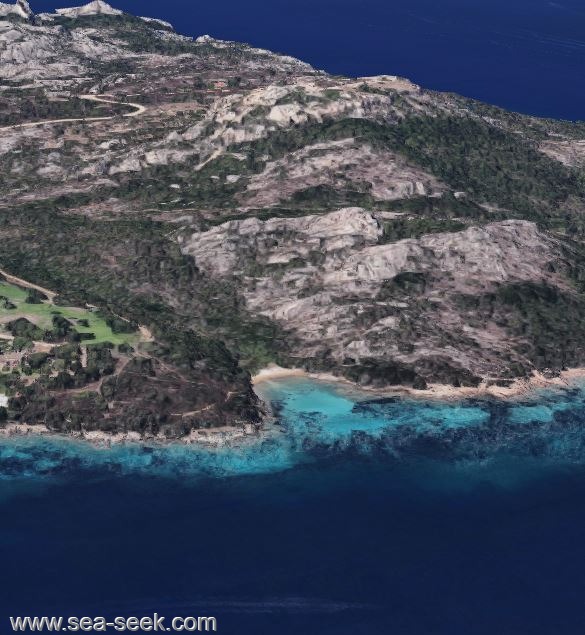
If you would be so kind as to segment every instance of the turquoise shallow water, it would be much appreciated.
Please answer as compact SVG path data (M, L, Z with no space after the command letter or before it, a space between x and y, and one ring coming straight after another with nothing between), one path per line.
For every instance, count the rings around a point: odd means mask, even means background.
M339 386L298 378L261 385L281 420L268 434L242 446L213 451L179 445L148 447L129 445L106 450L70 440L27 438L0 442L0 634L6 631L9 615L166 615L216 615L220 632L275 635L294 633L392 635L575 634L582 631L583 606L581 589L585 586L585 396L582 388L541 394L520 403L472 400L449 404L411 399L377 399Z
M86 443L57 438L14 438L0 442L0 480L67 478L70 471L98 471L118 475L141 474L186 478L235 476L272 473L335 456L340 457L361 454L385 455L388 460L439 459L450 464L461 462L485 464L507 456L538 457L543 464L548 461L578 463L585 460L584 392L580 387L537 394L527 401L466 400L458 402L427 401L409 398L376 398L341 385L300 378L289 378L262 383L261 388L263 398L272 403L279 422L267 434L232 447L213 449L175 444L146 447L137 444L119 445L109 449L100 449Z

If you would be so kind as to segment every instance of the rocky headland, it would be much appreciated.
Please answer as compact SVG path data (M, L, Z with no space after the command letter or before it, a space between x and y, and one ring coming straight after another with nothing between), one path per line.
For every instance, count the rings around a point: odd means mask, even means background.
M0 4L0 270L0 391L9 397L0 407L5 434L31 429L101 439L201 439L209 429L236 435L253 433L266 414L253 388L252 375L271 365L342 379L369 390L400 391L431 397L504 396L572 378L566 370L585 367L585 229L584 128L581 124L525 117L455 95L433 92L393 75L359 78L335 77L293 58L234 42L182 35L166 22L125 13L102 1L39 15L23 0L14 4Z

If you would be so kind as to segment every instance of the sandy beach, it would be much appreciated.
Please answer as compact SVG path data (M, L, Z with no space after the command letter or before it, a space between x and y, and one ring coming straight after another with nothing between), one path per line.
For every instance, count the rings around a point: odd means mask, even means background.
M426 390L417 390L403 386L391 386L384 388L376 388L361 386L341 377L326 373L311 373L299 368L288 369L275 365L271 365L259 371L252 379L254 387L262 399L262 383L286 378L299 377L338 384L350 391L370 394L374 396L405 396L420 399L433 399L445 401L456 401L461 399L482 397L506 399L529 398L537 395L538 390L571 388L578 380L585 379L585 369L571 369L561 372L557 377L549 378L540 373L535 373L529 378L518 379L506 387L495 386L486 380L477 387L457 387L441 384L431 384ZM51 432L42 425L30 425L25 423L11 422L0 428L0 439L37 436L84 441L96 447L107 449L119 444L164 445L174 443L188 445L196 445L212 449L218 449L251 441L258 438L260 432L264 435L270 432L270 407L263 430L251 424L242 424L241 426L210 429L192 430L190 434L180 439L168 439L162 436L143 438L136 432L111 434L99 431L88 431L63 434ZM4 395L0 395L0 406L6 400Z
M299 377L340 384L358 391L384 396L407 396L425 399L435 399L448 401L469 398L488 397L505 399L524 398L529 396L536 391L546 389L570 388L578 379L585 379L585 368L570 369L563 371L556 377L545 377L542 373L536 372L529 378L518 378L506 387L495 385L494 381L486 379L477 387L456 387L445 384L429 384L428 389L418 390L405 386L390 386L382 388L359 385L342 377L327 373L311 373L299 368L288 369L275 365L270 365L257 373L252 379L254 386L259 387L263 382L291 377Z

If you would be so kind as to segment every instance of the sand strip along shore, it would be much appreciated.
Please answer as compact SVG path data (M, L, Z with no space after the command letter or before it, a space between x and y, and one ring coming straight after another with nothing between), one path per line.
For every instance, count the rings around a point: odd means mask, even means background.
M518 378L506 387L494 385L490 380L486 379L477 387L456 387L444 384L430 384L427 389L417 390L404 386L390 386L382 388L374 388L357 384L346 379L332 374L322 373L311 373L299 368L288 369L275 365L270 365L257 373L252 379L254 386L259 388L263 382L291 377L301 377L339 384L357 391L383 396L407 396L425 399L435 399L448 401L482 397L508 399L523 397L528 397L536 391L548 388L569 388L576 380L585 379L585 369L580 368L563 371L556 377L551 378L545 377L542 373L536 372L529 378Z
M253 378L253 383L261 397L262 383L292 377L312 379L337 384L355 392L370 394L374 397L391 396L404 396L421 399L433 399L445 401L456 401L464 399L481 397L506 399L529 398L536 395L538 390L571 388L580 379L585 380L585 369L581 368L562 371L557 377L548 378L540 373L534 373L532 377L515 380L509 387L490 386L487 379L477 387L456 387L440 384L431 385L425 390L417 390L402 386L393 386L382 389L362 386L331 374L321 373L311 373L299 368L289 369L272 365L259 371ZM173 443L204 446L210 449L217 449L249 442L255 442L260 434L274 433L275 429L266 424L261 432L255 425L243 423L239 426L200 430L194 430L186 437L170 440L163 437L143 438L137 433L132 432L112 434L96 431L78 433L60 434L52 432L42 425L32 425L24 423L11 422L0 428L0 439L28 436L44 436L48 438L60 438L87 442L98 448L109 448L118 444L165 445ZM271 418L268 416L265 423L270 423Z

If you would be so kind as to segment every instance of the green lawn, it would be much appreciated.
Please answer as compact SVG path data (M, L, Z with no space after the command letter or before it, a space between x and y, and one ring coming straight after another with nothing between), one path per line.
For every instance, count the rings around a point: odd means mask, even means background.
M139 333L125 334L115 334L102 318L92 311L76 307L68 307L56 306L47 301L40 304L29 304L25 302L27 291L19 287L0 281L0 296L5 296L18 308L14 309L7 309L0 307L0 323L8 317L12 320L21 317L26 317L43 329L52 329L52 317L57 313L72 321L75 329L80 333L94 333L96 339L83 342L88 345L102 343L107 341L117 345L124 343L135 344L139 337ZM88 321L89 327L80 326L77 322L80 318Z

